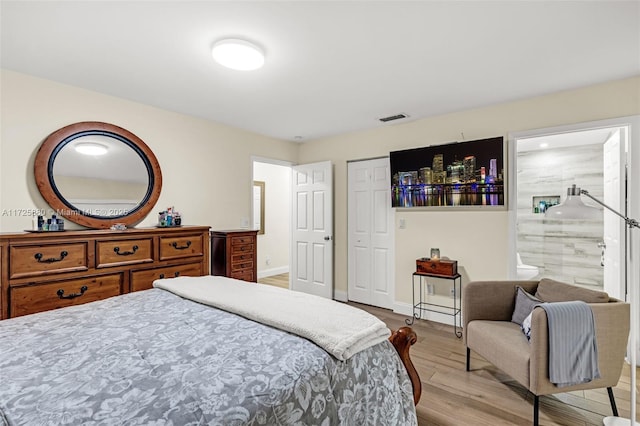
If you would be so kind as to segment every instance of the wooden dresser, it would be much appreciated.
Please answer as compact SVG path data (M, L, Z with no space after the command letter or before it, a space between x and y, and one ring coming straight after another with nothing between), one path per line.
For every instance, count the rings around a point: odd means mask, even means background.
M211 275L220 275L252 282L257 282L257 230L228 230L224 231L211 231Z
M175 228L134 228L123 231L93 230L35 233L0 233L0 318L4 319L93 301L134 291L149 289L155 279L182 276L200 276L209 274L209 227L199 226L186 226Z

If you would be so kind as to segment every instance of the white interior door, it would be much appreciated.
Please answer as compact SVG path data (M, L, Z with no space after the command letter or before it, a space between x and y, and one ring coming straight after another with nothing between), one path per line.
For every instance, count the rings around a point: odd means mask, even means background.
M290 278L292 289L328 298L333 298L333 198L332 165L330 161L294 166L292 170L292 209L291 274Z
M625 254L624 250L625 240L625 225L623 220L609 210L604 209L603 249L604 279L604 290L611 296L625 301ZM604 203L617 211L625 213L623 200L625 192L625 152L624 129L616 129L609 137L603 146L604 169Z
M370 160L348 163L348 299L358 302L391 309L393 305L394 295L394 223L390 192L390 167L388 158Z

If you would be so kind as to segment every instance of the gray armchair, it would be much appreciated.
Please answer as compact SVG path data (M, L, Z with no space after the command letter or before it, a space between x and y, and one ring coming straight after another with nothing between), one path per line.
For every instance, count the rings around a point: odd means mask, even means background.
M549 381L548 370L548 337L547 316L545 310L538 307L533 310L531 318L531 333L529 343L519 325L511 321L515 303L516 285L534 295L539 285L538 281L482 281L471 282L464 287L462 307L463 325L463 336L467 351L466 370L470 372L470 350L474 351L517 381L534 395L534 425L538 426L538 414L539 396L584 389L607 388L614 416L618 415L612 388L618 384L628 343L630 305L609 297L604 293L550 280L542 280L547 298L541 297L544 301L551 302L581 300L588 303L593 312L598 352L599 368L601 377L590 382L563 387L558 387Z

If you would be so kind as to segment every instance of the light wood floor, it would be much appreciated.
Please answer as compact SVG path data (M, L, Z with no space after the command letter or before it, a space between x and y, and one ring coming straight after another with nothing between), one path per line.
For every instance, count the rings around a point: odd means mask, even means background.
M465 348L461 340L454 336L453 327L423 320L417 320L412 327L418 335L418 340L411 350L411 356L422 381L422 396L417 408L420 426L472 426L523 425L532 424L533 398L523 387L483 359L472 353L471 372L465 372ZM540 425L602 425L603 417L612 415L606 389L572 392L540 397ZM620 382L614 390L619 413L623 417L629 417L630 393L629 366L625 364ZM404 321L407 317L388 310L349 302L351 304L369 312L382 320L393 330L405 325ZM288 274L258 280L262 283L288 288Z
M276 275L262 278L258 280L258 283L271 285L279 287L289 289L289 274L285 273L285 274Z

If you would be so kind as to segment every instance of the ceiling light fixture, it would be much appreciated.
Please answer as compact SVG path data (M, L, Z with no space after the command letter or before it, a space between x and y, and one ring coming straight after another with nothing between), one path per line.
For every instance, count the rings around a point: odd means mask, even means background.
M265 57L263 50L257 46L247 41L239 39L224 39L215 43L212 49L212 55L215 61L224 66L232 69L245 71L259 69L264 65Z
M90 142L83 142L79 143L75 146L75 150L80 153L86 155L97 156L107 154L108 150L107 146L98 143Z

